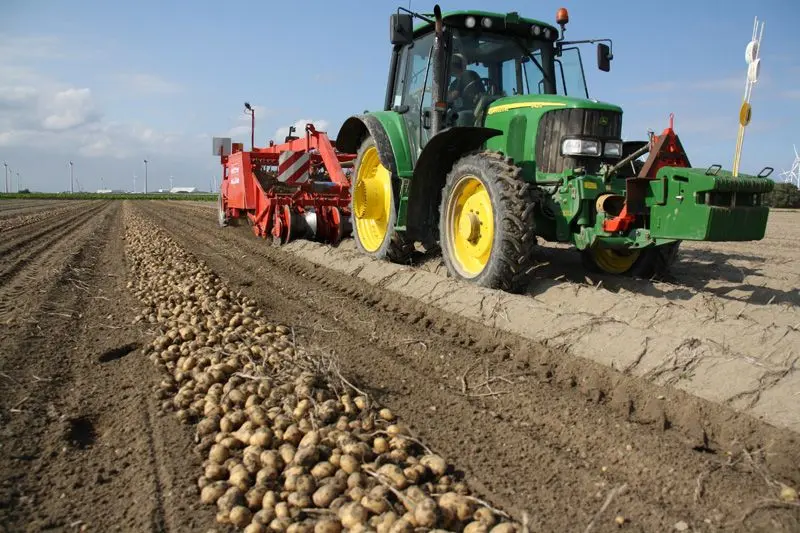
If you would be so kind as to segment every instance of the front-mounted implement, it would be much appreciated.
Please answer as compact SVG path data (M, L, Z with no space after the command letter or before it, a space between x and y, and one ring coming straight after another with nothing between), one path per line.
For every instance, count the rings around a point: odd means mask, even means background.
M350 229L343 223L350 218L357 249L374 257L405 263L418 244L429 250L440 249L450 275L484 286L518 292L529 284L537 240L573 243L589 268L609 273L651 277L667 270L683 240L757 240L764 237L768 212L760 198L772 189L768 167L757 176L735 176L718 166L694 169L671 124L661 134L642 141L622 141L622 108L589 98L579 44L596 44L597 68L609 72L613 47L609 39L566 41L564 35L569 16L565 8L557 11L557 27L513 13L466 11L442 13L438 6L428 16L400 8L390 19L391 60L383 110L348 117L338 133L334 148L324 135L309 127L303 139L222 157L227 172L220 199L225 218L245 212L260 235L274 235L278 242L313 233L302 223L311 207L317 218L315 238L332 243ZM278 165L297 152L308 153L324 177L288 190L280 179L267 182L266 164ZM241 185L232 180L237 169L254 178ZM352 165L352 172L346 176L341 166Z

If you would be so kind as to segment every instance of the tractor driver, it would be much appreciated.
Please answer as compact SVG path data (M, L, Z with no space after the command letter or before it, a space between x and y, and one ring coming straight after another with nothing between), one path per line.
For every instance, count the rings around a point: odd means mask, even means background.
M466 109L475 105L478 95L485 92L480 75L473 71L466 69L467 63L466 58L460 53L454 53L451 62L451 75L455 78L448 87L447 100L450 104L457 108Z

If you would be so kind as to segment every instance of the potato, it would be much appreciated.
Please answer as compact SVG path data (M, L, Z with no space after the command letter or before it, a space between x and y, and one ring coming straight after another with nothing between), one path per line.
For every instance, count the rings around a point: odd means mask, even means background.
M295 423L285 429L283 436L283 440L297 446L300 442L304 436L302 432Z
M279 447L279 452L284 464L291 464L293 460L296 450L295 446L289 443L284 443Z
M262 466L274 469L278 471L282 470L286 464L281 456L278 451L274 450L267 450L261 453L260 459Z
M312 475L304 474L296 477L296 491L301 492L307 494L312 494L316 489L316 483Z
M313 430L306 433L298 444L298 448L309 446L315 446L320 444L321 438L320 431L316 430Z
M401 517L393 523L389 529L389 533L414 533L414 527L408 519Z
M368 515L367 510L357 502L351 502L342 506L338 511L337 515L343 527L347 529L351 529L359 525L363 525L367 521Z
M275 518L275 513L274 509L270 507L271 508L263 508L255 513L253 516L253 523L258 523L263 525L268 526L271 521Z
M285 502L280 502L275 505L275 514L278 519L284 520L288 520L290 518L289 505Z
M220 464L224 463L230 455L230 450L222 444L216 444L211 447L209 454L209 459L215 463Z
M219 430L219 418L215 417L207 417L202 420L197 424L196 428L196 432L198 436L202 437L213 433Z
M482 523L478 521L473 521L466 525L464 529L464 533L488 533L489 529L487 525Z
M481 506L477 509L473 515L473 519L488 527L491 527L495 525L497 521L495 514L489 509Z
M435 524L438 518L437 507L436 502L430 498L426 498L414 505L413 514L413 519L416 526L426 528L432 528Z
M394 488L402 490L408 486L408 481L405 477L402 470L397 465L391 464L385 464L378 469L378 474L389 481L389 482Z
M342 524L338 519L330 518L323 518L317 522L314 528L314 533L341 533L342 529Z
M277 480L280 474L280 473L275 467L265 466L259 470L256 474L255 481L256 485L266 485L273 481Z
M254 431L251 436L249 442L250 446L257 446L261 448L269 448L271 445L273 437L272 431L267 427L260 427Z
M315 506L321 508L326 508L330 506L331 502L341 494L341 487L336 486L334 483L329 483L320 487L313 493L312 500Z
M236 487L243 492L246 492L252 485L252 479L247 469L243 465L240 469L238 466L231 472L229 479L230 484Z
M460 521L464 521L468 519L473 515L474 509L471 501L461 495L451 492L447 492L439 497L438 503L446 520L451 522Z
M316 445L309 445L305 446L300 446L294 455L292 464L304 466L309 468L315 465L319 460L320 453Z
M223 495L217 501L218 510L228 513L235 507L246 505L242 491L235 487L229 487Z
M231 523L236 526L242 528L246 526L251 523L252 517L252 512L247 507L243 506L235 506L230 512L229 518Z
M378 454L378 455L386 453L390 451L389 443L386 438L378 436L374 439L373 444L373 449L374 453Z
M377 533L388 533L393 525L398 519L397 514L393 511L389 511L375 517L375 522L373 525Z
M352 455L347 454L341 456L340 463L340 468L349 474L351 474L360 471L360 462Z
M382 498L374 498L371 494L367 494L360 499L360 504L366 509L370 512L377 515L381 514L389 510L389 505L386 499Z
M248 491L245 495L245 499L249 508L254 511L257 511L262 508L262 504L264 496L267 491L266 487L260 486L255 486Z
M334 475L337 469L334 465L327 461L323 461L316 464L312 467L310 472L313 477L317 480L329 477Z
M353 472L348 475L347 482L347 488L360 487L364 487L365 485L366 479L363 473L359 472Z
M266 525L259 522L252 522L244 528L244 533L266 533L269 531Z
M211 481L217 481L225 479L229 474L228 470L223 466L214 462L210 462L206 467L204 473L207 479Z
M312 500L310 495L306 492L297 491L292 493L287 497L287 502L290 506L301 509L311 507L312 505Z
M447 465L443 458L438 455L433 454L429 454L424 456L420 459L420 464L428 468L434 475L439 476L444 475L447 470Z
M224 481L216 481L205 486L201 491L201 501L205 504L216 504L219 499L224 495L229 485Z

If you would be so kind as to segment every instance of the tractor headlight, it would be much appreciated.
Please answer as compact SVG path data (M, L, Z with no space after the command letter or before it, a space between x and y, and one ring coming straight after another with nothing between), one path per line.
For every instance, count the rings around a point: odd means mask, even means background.
M600 156L601 150L600 143L598 140L588 139L573 139L564 139L561 147L562 155L569 156Z
M531 31L532 35L537 37L541 35L542 31L541 27L537 25L533 25L532 27L531 25Z
M607 141L604 146L604 156L611 157L621 157L622 151L622 143L617 141Z
M482 26L486 29L490 29L492 26L492 19L488 18L489 17L485 17L481 19Z
M471 29L475 27L476 25L476 20L474 16L468 16L465 20L465 24L467 28Z

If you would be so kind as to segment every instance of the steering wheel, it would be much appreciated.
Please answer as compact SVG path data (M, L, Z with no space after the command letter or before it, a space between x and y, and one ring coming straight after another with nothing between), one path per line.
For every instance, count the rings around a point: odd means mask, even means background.
M481 83L481 90L480 92L489 94L489 95L493 96L499 93L499 89L495 82L488 78L481 78L470 81L464 88L461 95L468 93L468 91L474 84Z

